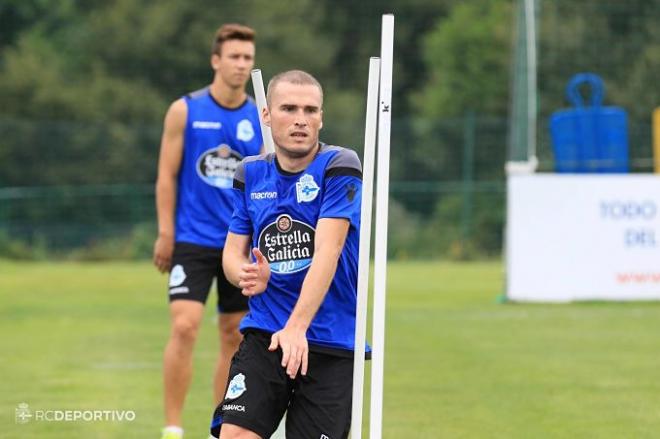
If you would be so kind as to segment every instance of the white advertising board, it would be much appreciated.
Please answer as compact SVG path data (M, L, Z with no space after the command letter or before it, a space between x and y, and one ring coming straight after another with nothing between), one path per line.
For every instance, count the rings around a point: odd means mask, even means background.
M599 174L578 175L556 174L509 175L507 183L507 226L506 230L507 298L516 301L564 302L578 300L660 300L660 176L645 174Z

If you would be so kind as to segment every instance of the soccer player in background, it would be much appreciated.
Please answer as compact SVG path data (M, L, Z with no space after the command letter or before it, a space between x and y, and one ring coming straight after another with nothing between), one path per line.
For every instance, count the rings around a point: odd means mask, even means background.
M161 144L156 191L158 222L158 237L154 246L154 263L161 272L169 272L169 301L171 330L164 354L164 395L165 425L162 438L174 439L183 437L182 412L192 373L192 353L202 318L204 307L213 279L217 281L220 348L214 379L214 396L217 403L224 393L230 360L242 339L238 326L247 309L247 298L225 278L221 265L221 260L229 223L233 209L232 181L236 167L243 157L258 154L262 146L258 112L253 101L246 93L246 84L254 64L255 48L255 32L251 28L236 24L224 24L215 33L210 61L214 74L212 83L173 102L166 113Z
M249 312L240 325L245 337L232 361L226 395L216 409L211 426L211 436L226 438L269 438L286 410L286 435L287 439L346 438L350 427L361 189L361 166L357 154L351 150L318 142L322 119L323 91L317 80L305 72L294 70L276 75L268 84L268 107L262 115L272 130L276 152L244 159L238 167L234 179L237 199L224 250L223 266L228 280L239 287L249 299Z

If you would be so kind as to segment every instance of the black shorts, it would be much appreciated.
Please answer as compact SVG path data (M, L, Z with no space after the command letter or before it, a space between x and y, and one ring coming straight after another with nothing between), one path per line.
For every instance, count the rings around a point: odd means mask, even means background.
M277 428L281 419L286 411L286 439L304 439L317 438L339 439L348 437L351 415L353 358L310 352L307 376L298 375L293 381L287 376L281 364L282 353L280 348L274 352L268 351L271 335L262 331L247 330L237 353L233 358L229 373L230 378L224 400L216 408L211 426L211 436L218 437L222 423L234 424L252 431L264 438L269 438Z
M229 313L248 310L248 298L241 294L241 290L227 280L222 269L222 249L210 248L182 242L177 242L175 246L169 280L169 298L170 302L181 299L190 300L206 303L210 288L214 278L216 277L218 298L218 312Z

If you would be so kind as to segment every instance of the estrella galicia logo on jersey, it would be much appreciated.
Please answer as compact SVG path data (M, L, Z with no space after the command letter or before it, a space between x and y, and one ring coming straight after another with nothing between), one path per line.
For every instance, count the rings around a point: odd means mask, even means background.
M245 141L250 141L254 137L255 133L252 123L248 119L244 119L238 122L236 135L238 140Z
M304 174L299 180L296 184L296 195L298 203L305 202L310 202L314 200L317 196L320 189L314 180L312 175L308 174Z
M283 274L298 272L308 267L311 263L314 247L315 229L303 222L292 219L288 214L281 214L275 221L264 228L259 236L258 247L268 260L272 272Z
M210 149L203 153L198 160L197 165L197 173L207 184L221 188L231 188L233 185L233 179L237 166L243 158L241 154L233 150L227 144L220 144L218 147Z
M235 399L242 395L247 389L245 382L245 374L239 373L233 377L230 383L229 383L225 397L225 399Z

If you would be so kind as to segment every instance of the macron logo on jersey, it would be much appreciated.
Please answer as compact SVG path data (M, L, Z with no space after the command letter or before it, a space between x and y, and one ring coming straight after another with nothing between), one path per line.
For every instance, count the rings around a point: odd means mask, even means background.
M218 130L222 128L222 126L221 122L215 121L193 121L192 126L195 129L211 129Z
M254 192L250 193L250 198L253 200L273 199L277 199L278 195L276 191L269 191L265 192Z

